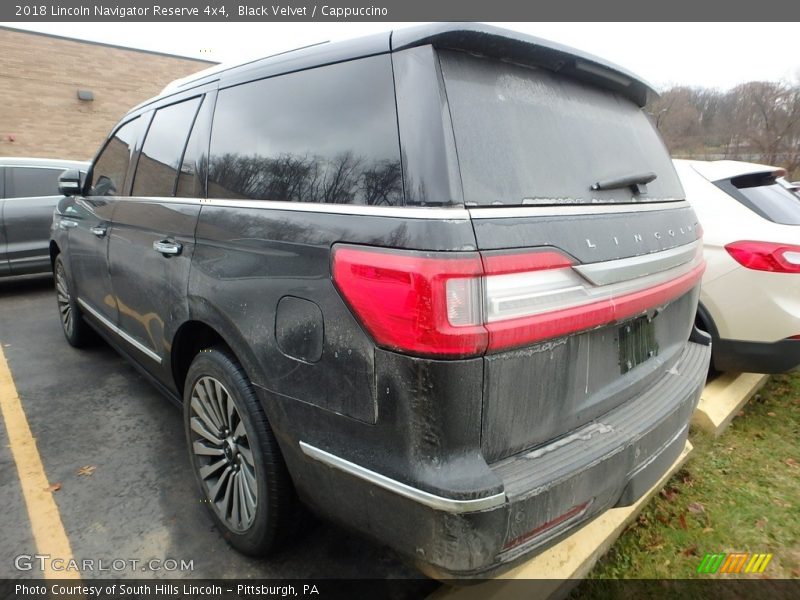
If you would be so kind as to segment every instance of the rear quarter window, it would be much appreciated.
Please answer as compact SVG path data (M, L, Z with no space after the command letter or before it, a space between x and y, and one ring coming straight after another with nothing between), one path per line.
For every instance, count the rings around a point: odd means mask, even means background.
M213 119L208 179L208 197L305 202L376 205L399 205L403 199L402 176L391 63L386 54L251 82L220 90Z
M590 203L677 200L684 198L683 191L661 138L643 111L633 102L616 93L576 81L547 70L513 64L443 49L439 53L453 125L466 203L475 206L496 205ZM633 197L629 188L595 191L590 190L594 183L648 172L656 173L657 179L647 185L647 193Z

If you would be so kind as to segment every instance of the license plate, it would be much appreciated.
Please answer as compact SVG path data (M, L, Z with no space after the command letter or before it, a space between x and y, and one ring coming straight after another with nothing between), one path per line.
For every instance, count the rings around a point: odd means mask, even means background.
M619 330L619 361L621 373L626 373L638 365L657 355L659 350L658 344L655 337L654 321L645 317L641 317L622 326Z

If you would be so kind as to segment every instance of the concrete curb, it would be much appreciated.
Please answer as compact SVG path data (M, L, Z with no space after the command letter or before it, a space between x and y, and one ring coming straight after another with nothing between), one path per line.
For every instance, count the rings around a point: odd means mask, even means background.
M768 375L749 373L724 373L706 385L697 408L692 417L692 425L716 437L720 436L743 406L769 379Z

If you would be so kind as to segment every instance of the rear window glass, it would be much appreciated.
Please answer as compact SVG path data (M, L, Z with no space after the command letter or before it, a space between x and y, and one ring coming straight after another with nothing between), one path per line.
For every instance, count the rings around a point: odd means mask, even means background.
M49 196L58 195L58 178L65 169L14 167L7 167L6 177L7 181L7 198L15 198Z
M683 191L661 138L643 111L631 101L613 92L591 86L545 70L521 66L453 51L439 51L454 130L466 204L473 205L565 204L658 201L684 199ZM642 195L634 195L630 187L592 191L593 183L652 173L657 175Z
M717 186L763 218L778 224L795 225L800 225L800 197L779 183L772 174L754 174L716 182Z
M219 91L213 122L208 180L208 197L372 205L395 205L403 203L402 174L391 64L389 56L375 56L243 84Z

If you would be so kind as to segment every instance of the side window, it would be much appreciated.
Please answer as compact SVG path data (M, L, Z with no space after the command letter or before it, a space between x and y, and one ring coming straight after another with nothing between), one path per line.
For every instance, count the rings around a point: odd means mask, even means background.
M175 197L197 197L202 195L205 178L207 156L209 140L207 124L210 120L213 101L203 100L192 127L192 131L186 146L179 171Z
M122 194L126 174L130 161L132 146L137 136L141 123L141 119L137 117L120 127L106 145L100 155L95 161L92 170L92 185L89 191L90 196L112 196Z
M382 55L303 71L239 85L219 91L213 123L208 178L208 197L373 205L397 205L402 203L403 194L400 154L391 64L388 56Z
M6 198L19 198L43 196L53 196L58 195L58 178L64 169L16 167L6 167Z
M193 99L168 106L157 110L149 127L137 164L132 193L135 196L173 196L178 172L186 144L201 98L197 97Z

